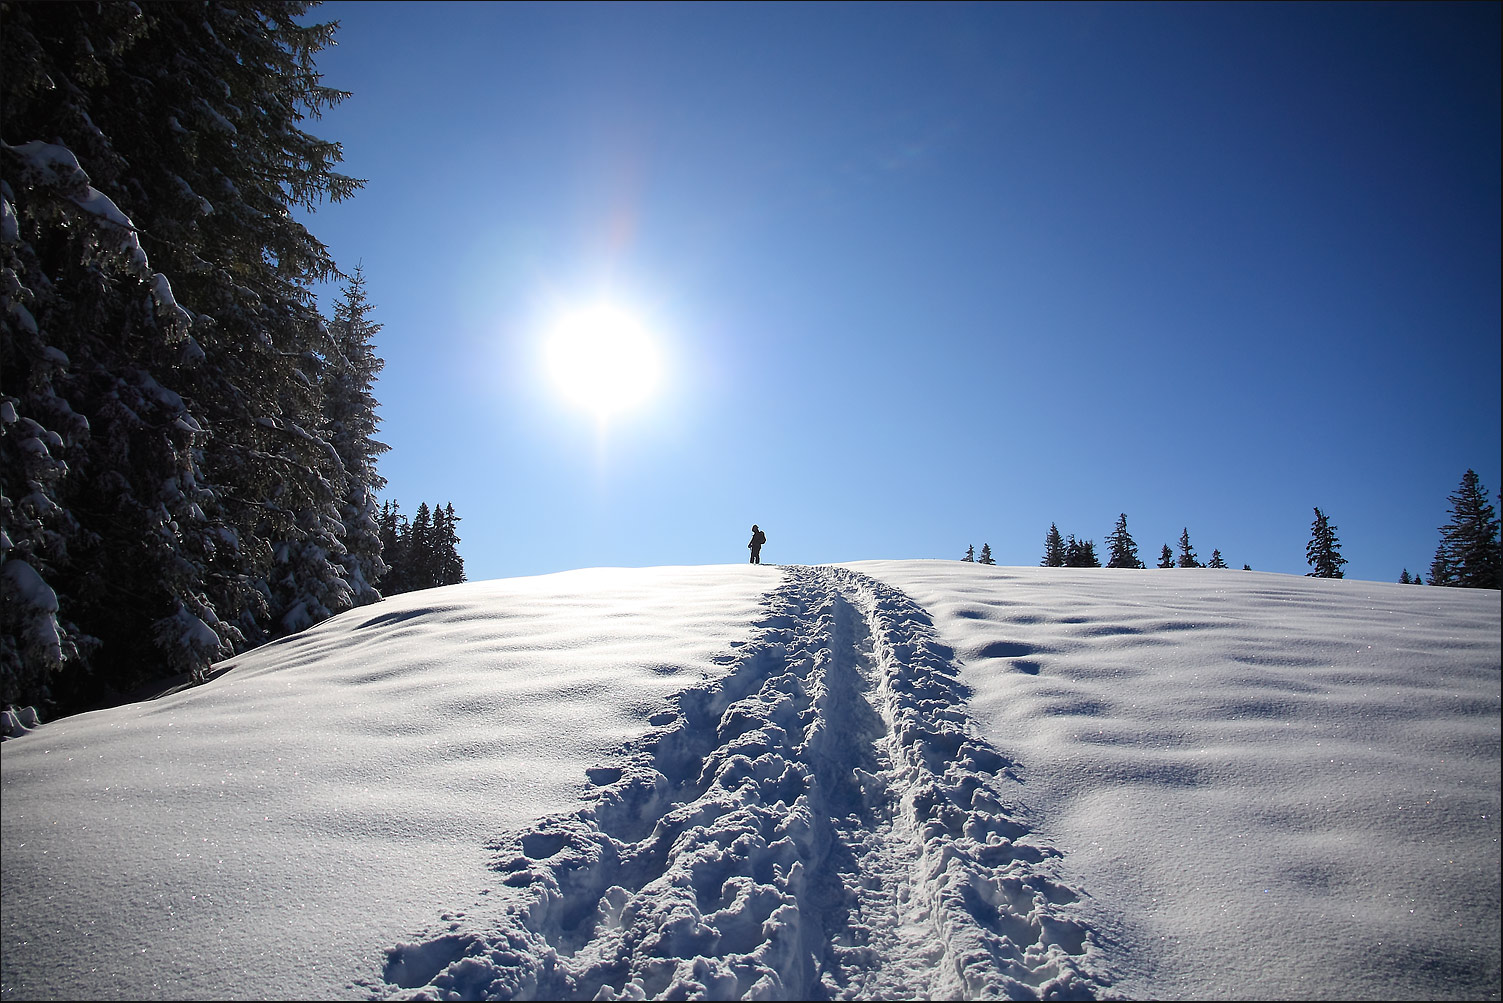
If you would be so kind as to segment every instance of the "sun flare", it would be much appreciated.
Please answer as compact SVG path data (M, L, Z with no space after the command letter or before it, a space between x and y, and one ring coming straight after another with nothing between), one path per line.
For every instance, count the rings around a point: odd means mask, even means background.
M547 368L559 392L572 403L605 418L642 404L656 390L661 369L656 342L642 323L634 316L616 307L598 306L572 311L559 318L546 337Z

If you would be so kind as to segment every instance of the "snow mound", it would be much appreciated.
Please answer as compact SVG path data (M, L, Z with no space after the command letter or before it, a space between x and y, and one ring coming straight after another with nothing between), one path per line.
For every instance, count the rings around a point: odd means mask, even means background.
M494 867L506 885L529 890L531 899L495 921L454 915L426 937L388 951L385 991L418 999L528 998L579 999L1093 998L1104 986L1102 950L1071 908L1083 893L1062 883L1054 865L1060 853L1031 835L1027 817L1008 797L1009 765L969 723L954 653L940 641L927 614L897 590L845 568L791 568L726 676L683 692L650 733L589 774L594 787L582 808L512 833L497 844Z
M949 561L892 561L845 566L606 569L451 586L367 605L216 666L211 681L148 701L41 724L17 714L1 747L0 998L626 998L652 996L800 998L1498 998L1500 973L1500 593L1226 571L999 568Z

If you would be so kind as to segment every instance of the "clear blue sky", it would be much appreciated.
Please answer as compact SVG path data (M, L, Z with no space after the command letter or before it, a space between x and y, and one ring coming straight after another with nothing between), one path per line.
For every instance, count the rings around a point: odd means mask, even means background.
M1301 573L1315 505L1338 525L1350 577L1395 580L1403 568L1427 572L1450 493L1471 466L1496 498L1500 479L1500 5L543 5L327 3L309 16L339 22L338 44L318 59L327 83L354 93L311 129L344 145L346 172L370 180L354 200L319 210L309 225L347 270L362 261L378 320L387 497L454 503L472 580L601 566L744 562L751 523L767 530L766 561L795 563L958 556L988 541L1000 564L1038 564L1048 525L1103 543L1122 511L1147 563L1186 526L1202 561L1217 547L1234 567ZM553 310L605 298L632 308L661 339L668 366L659 394L605 431L558 394L540 368L540 339Z

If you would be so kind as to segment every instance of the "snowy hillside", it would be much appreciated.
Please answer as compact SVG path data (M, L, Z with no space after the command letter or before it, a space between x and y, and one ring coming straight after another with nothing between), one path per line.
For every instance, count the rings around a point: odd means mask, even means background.
M1499 993L1499 593L1237 572L1019 569L919 560L822 567L608 569L453 586L368 605L225 664L209 684L152 701L49 723L3 745L3 998L718 997L1496 998Z

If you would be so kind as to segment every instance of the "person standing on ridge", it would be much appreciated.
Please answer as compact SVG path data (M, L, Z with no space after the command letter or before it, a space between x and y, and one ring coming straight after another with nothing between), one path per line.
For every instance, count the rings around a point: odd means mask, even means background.
M762 546L766 541L766 536L755 523L752 527L752 536L748 546L750 550L750 563L755 564L760 564L760 551Z

